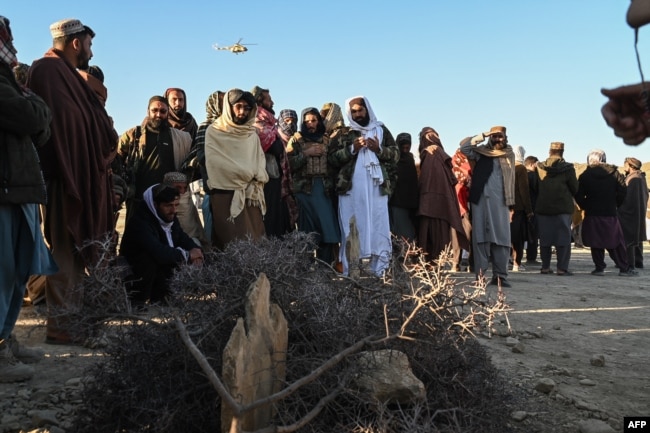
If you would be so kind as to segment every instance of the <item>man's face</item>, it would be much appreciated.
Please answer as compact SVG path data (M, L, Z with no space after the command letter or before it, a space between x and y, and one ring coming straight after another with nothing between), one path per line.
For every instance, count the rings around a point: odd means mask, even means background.
M495 133L491 135L490 136L490 141L492 144L493 148L497 150L501 150L505 148L507 144L507 139L505 134L501 133Z
M274 103L271 97L270 92L262 92L262 96L261 100L260 105L267 110L272 111L273 109Z
M410 152L411 144L410 142L402 142L400 145L400 151L405 154Z
M251 112L253 108L243 99L238 101L232 105L233 121L238 125L243 125L247 122Z
M168 223L173 221L176 215L179 204L179 197L176 197L174 201L168 202L154 203L158 216L164 221Z
M93 55L91 45L92 47L92 37L89 35L85 35L78 39L79 49L77 55L77 68L86 70L89 66L89 62Z
M154 101L149 105L148 112L148 124L155 128L159 128L167 119L168 117L168 106L164 103L160 101Z
M184 110L185 106L185 98L182 92L176 91L170 91L167 98L169 103L169 107L175 112L180 112Z
M356 104L351 105L350 109L352 118L355 122L361 126L367 126L369 122L369 116L366 107L360 104L354 103Z
M306 128L309 133L314 133L317 131L318 123L318 119L316 115L310 113L306 115L305 114L304 123Z

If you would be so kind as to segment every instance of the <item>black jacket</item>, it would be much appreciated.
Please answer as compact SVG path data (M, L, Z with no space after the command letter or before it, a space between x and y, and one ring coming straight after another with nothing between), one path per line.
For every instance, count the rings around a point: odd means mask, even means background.
M133 215L127 222L121 244L120 254L126 257L127 261L136 260L142 255L146 255L160 265L175 265L185 263L185 258L182 252L177 249L177 246L186 251L199 247L181 228L179 221L175 216L171 232L174 247L169 246L166 235L155 215L151 212L145 201L139 203Z
M575 198L580 208L584 210L586 215L593 216L617 216L617 209L623 202L626 196L627 190L624 177L618 170L616 166L603 163L589 166L580 176L578 180L579 186Z
M35 145L39 146L45 143L49 137L50 133L49 125L51 120L51 113L46 103L39 97L33 94L26 96L16 82L12 70L4 63L0 61L0 204L45 203L46 199L46 191L39 160Z

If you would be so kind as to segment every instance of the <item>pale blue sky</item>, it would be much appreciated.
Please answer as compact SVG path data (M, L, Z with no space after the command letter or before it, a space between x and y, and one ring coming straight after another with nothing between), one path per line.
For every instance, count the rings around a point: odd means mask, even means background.
M633 48L634 32L624 21L629 2L624 0L446 0L384 2L335 0L315 2L267 1L128 1L98 2L22 0L4 3L0 14L10 18L20 62L31 63L51 46L49 24L63 18L76 17L96 31L91 62L103 68L109 93L107 109L120 133L142 121L149 97L173 86L186 89L189 111L201 122L205 116L205 100L212 91L238 87L248 90L257 84L271 90L276 112L286 107L297 110L333 101L342 105L349 96L366 95L378 117L393 133L410 132L415 140L421 127L432 126L440 133L445 148L453 152L461 139L500 124L507 126L510 144L524 146L528 153L545 159L550 141L566 142L565 159L584 163L591 148L605 149L609 161L620 166L627 155L650 161L650 141L638 147L628 147L613 135L599 112L605 100L599 89L640 81ZM228 45L240 39L254 45L242 56L212 49L212 44ZM650 77L650 28L639 32L642 61Z

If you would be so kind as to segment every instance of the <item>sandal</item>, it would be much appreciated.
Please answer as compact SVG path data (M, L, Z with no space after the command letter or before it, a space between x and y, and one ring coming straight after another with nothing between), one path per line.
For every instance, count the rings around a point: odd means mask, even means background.
M540 272L542 274L553 274L553 270L549 269L541 269Z

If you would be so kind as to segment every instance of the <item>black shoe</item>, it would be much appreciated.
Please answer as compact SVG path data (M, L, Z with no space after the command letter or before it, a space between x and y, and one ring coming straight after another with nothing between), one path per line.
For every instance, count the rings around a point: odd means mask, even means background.
M502 287L506 287L510 288L511 284L505 279L501 277L493 277L490 282L489 284L492 285L496 285Z

